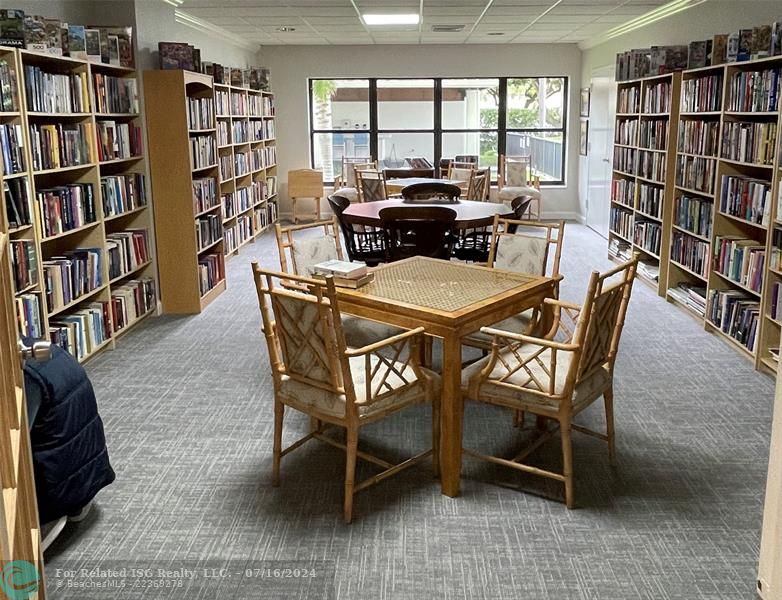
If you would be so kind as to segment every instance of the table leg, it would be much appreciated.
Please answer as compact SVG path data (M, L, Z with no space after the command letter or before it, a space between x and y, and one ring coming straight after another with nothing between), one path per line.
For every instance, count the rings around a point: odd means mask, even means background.
M441 413L441 489L443 494L452 497L458 496L460 492L460 480L462 448L463 401L461 391L461 345L460 338L454 334L448 334L443 340L442 388Z

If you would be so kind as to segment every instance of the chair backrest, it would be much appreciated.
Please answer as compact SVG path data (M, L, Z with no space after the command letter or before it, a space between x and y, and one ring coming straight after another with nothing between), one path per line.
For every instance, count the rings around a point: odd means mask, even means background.
M500 164L500 177L501 187L522 187L530 185L532 171L531 160L531 156L502 156Z
M612 372L639 260L635 258L604 273L592 272L585 301L582 306L573 336L573 343L581 347L580 360L570 367L575 370L575 382L587 378L606 364Z
M382 209L379 214L386 241L386 247L389 261L399 260L415 256L424 256L446 260L450 259L453 242L452 233L457 212L449 208L433 206L390 207Z
M455 163L465 163L477 165L479 162L479 155L456 155L454 159Z
M341 180L345 187L358 187L355 173L357 169L364 168L376 168L376 164L371 157L342 157L342 167Z
M300 169L288 171L288 195L292 198L321 198L324 196L323 185L323 175L322 171L313 169Z
M516 220L522 220L533 199L533 196L517 196L511 201L511 205ZM507 229L512 233L516 232L517 225L514 224L511 226Z
M549 223L503 219L497 216L494 221L488 263L498 269L539 276L545 276L553 248L550 277L558 278L565 226L564 221ZM510 231L511 226L515 226L514 232Z
M484 201L486 198L486 191L485 187L487 182L487 173L482 173L480 174L475 174L472 178L467 194L467 199L471 200Z
M410 200L442 199L446 199L454 201L458 199L461 194L461 190L458 186L441 182L434 181L432 182L423 182L410 185L403 188L401 192L403 197Z
M345 353L346 348L336 293L332 280L321 282L311 279L261 269L256 261L252 266L261 315L264 335L266 339L274 378L277 384L284 375L321 390L356 398ZM300 289L306 289L308 293L300 292L282 287L278 283L292 280Z
M382 172L375 170L356 171L362 202L370 202L386 200L388 196L385 182L385 178Z
M298 225L287 227L281 227L277 222L275 229L281 268L282 272L302 276L309 276L311 267L321 262L335 259L344 260L341 245L336 216L329 219L302 225ZM301 237L304 232L316 230L321 227L324 235L315 237L311 236Z
M419 177L430 178L434 177L434 168L421 168L403 167L401 168L384 168L383 171L386 180L397 178L412 178Z

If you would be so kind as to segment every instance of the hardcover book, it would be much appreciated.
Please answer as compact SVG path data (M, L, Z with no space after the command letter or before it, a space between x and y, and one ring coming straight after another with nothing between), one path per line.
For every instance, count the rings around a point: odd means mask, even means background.
M78 25L69 25L68 30L68 50L71 57L78 59L87 59L85 31L84 26Z
M107 35L108 40L109 60L109 64L117 66L120 66L120 58L119 39L117 35L111 34Z
M63 52L62 51L62 21L55 19L45 19L46 43L46 52L51 55L62 56Z
M707 40L703 41L694 41L689 44L687 67L689 69L699 68L707 66L708 62L708 56L711 50L712 44L712 40Z
M726 56L726 63L732 63L738 61L739 45L739 39L740 35L739 32L733 32L728 35L728 40Z
M243 73L242 69L236 68L230 68L230 83L232 86L243 87Z
M782 20L778 20L780 21L775 21L771 27L771 47L770 52L772 56L782 55Z
M159 50L159 54L160 68L164 70L177 69L193 70L193 58L192 53L193 47L185 43L173 42L159 42L158 46Z
M100 53L101 57L100 62L106 64L110 64L108 32L105 27L94 27L100 31Z
M199 48L193 48L193 70L200 73L202 68L201 65L201 56Z
M61 22L61 42L62 56L70 56L69 51L69 25L65 22Z
M99 29L85 29L85 43L87 58L89 61L96 62L101 62L101 43L100 39L101 37Z
M737 62L747 61L751 58L753 43L753 29L741 29L739 32L739 42L737 58Z
M35 15L26 15L24 19L25 45L27 49L39 52L46 52L47 46L47 40L46 21L43 17Z
M718 34L713 37L710 65L717 65L724 64L727 60L728 34Z
M100 28L102 36L114 35L118 37L119 53L119 65L125 67L133 68L135 66L132 39L132 27L108 27ZM109 54L109 61L112 59Z
M0 45L9 47L24 48L25 46L24 11L12 9L2 9L0 12Z
M753 28L752 49L751 59L757 59L767 57L770 55L772 45L771 40L771 25L763 25Z

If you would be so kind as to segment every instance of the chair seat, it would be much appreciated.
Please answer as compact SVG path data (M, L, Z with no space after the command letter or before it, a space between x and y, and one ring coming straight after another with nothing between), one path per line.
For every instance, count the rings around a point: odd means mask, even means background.
M384 392L373 402L367 405L365 356L349 358L350 371L352 375L360 419L365 420L400 409L412 404L430 401L426 396L426 383L417 379L411 367L399 362L393 362L395 369L412 383L406 383L392 371L385 381L392 389ZM345 404L346 400L344 395L317 388L283 375L277 393L283 403L303 412L307 412L313 409L334 417L341 418L345 416ZM426 369L420 368L433 382L433 394L440 395L441 380L439 375ZM382 382L378 381L385 375L386 369L381 367L371 384L373 390ZM369 355L373 373L379 361L378 356Z
M512 316L498 323L491 325L492 328L498 329L515 333L524 334L528 334L528 328L532 320L534 309L529 309L521 313ZM463 338L463 344L470 346L476 346L482 348L490 348L494 337L479 330Z
M334 195L342 196L348 199L351 203L355 203L359 201L359 196L357 188L353 187L343 187L338 189L334 193Z
M530 354L539 350L541 346L533 345L523 345L517 350L518 356L508 350L503 351L488 379L481 384L477 394L466 394L467 398L523 410L532 409L537 412L556 414L559 407L559 400L494 383L520 364L519 359L526 360ZM577 383L572 400L574 415L611 386L611 373L606 365L595 370L593 374ZM520 369L503 381L509 384L537 391L539 386L530 380L532 375L537 380L546 393L551 380L548 368L551 362L551 349L546 349L538 355L543 364L533 361L528 364L529 371ZM555 395L562 394L573 356L572 352L557 351L557 355L554 391ZM485 368L491 357L487 356L465 368L462 375L462 388L467 393L470 379Z
M342 325L346 343L350 348L359 348L385 339L404 332L404 329L351 315L342 314Z
M539 199L542 197L541 193L538 189L528 186L521 186L517 187L513 186L504 186L498 193L499 200L503 202L510 202L514 199L521 196L530 196Z

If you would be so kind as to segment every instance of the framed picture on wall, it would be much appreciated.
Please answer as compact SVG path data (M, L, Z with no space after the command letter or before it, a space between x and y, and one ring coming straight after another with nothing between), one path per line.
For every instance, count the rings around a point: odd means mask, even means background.
M580 134L579 153L583 156L587 156L588 152L588 120L581 119L580 124Z
M580 117L589 117L590 113L590 88L582 88L580 94Z

